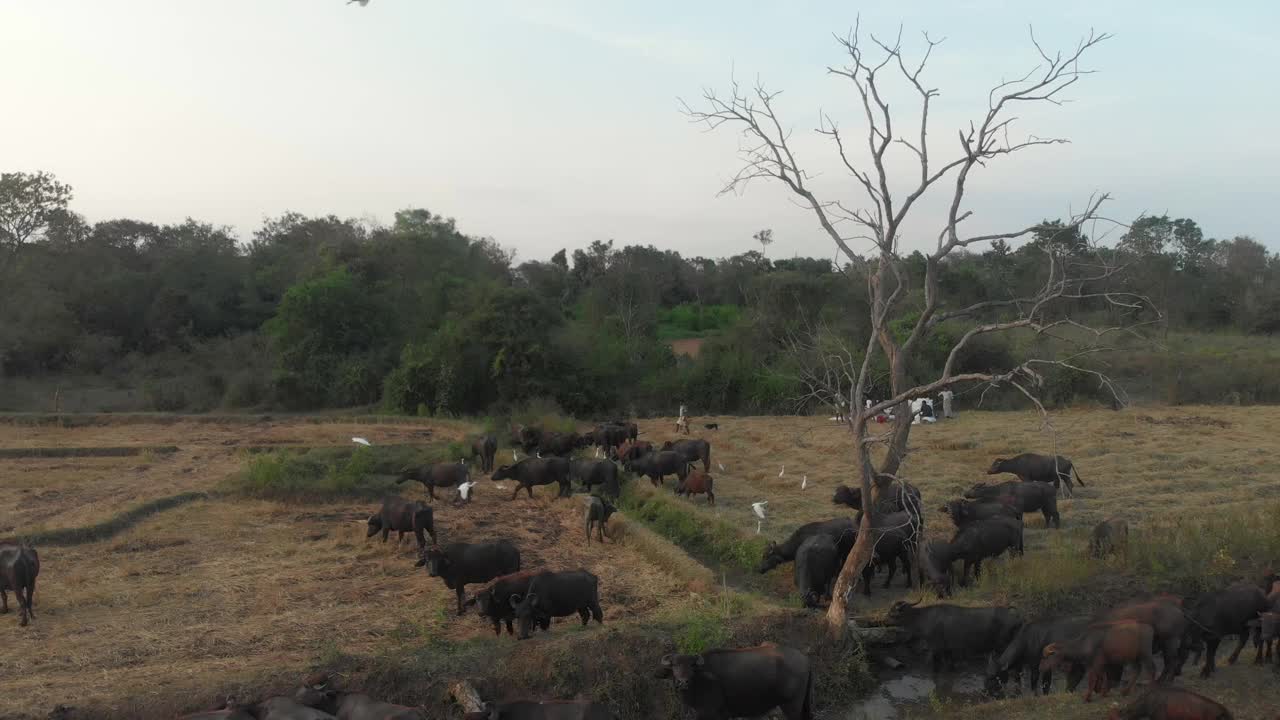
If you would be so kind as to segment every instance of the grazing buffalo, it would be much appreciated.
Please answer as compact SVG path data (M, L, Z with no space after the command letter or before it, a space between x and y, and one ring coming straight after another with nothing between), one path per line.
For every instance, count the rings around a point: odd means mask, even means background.
M569 477L570 467L569 461L562 458L554 457L550 458L526 458L512 465L501 465L491 476L491 480L513 479L517 484L510 500L515 500L521 488L526 490L528 497L532 498L532 487L557 483L559 487L557 498L571 495L571 486Z
M570 477L579 481L587 492L591 492L593 487L599 484L605 493L616 498L620 492L617 466L613 461L602 459L570 460Z
M928 586L934 589L939 598L950 597L952 590L952 564L954 560L950 543L937 539L930 539L923 542L917 565L917 574L922 587Z
M1012 502L992 501L973 501L957 499L946 503L938 510L948 515L957 529L962 529L977 522L999 516L1016 518L1021 522L1021 514Z
M1089 552L1091 557L1100 559L1115 552L1122 551L1127 547L1128 535L1128 522L1120 518L1107 518L1094 527L1091 533L1089 544Z
M1040 672L1049 672L1067 662L1087 665L1088 683L1084 699L1089 702L1095 692L1105 696L1111 687L1107 667L1132 665L1135 670L1123 694L1131 693L1143 671L1149 672L1153 684L1157 676L1152 655L1155 630L1149 625L1128 620L1090 625L1081 635L1065 642L1050 644L1043 649Z
M685 439L687 440L668 441L663 444L662 450L675 452L687 462L692 464L700 460L702 464L704 472L709 472L709 466L711 454L710 442L702 439Z
M679 482L683 482L690 468L688 461L681 455L673 451L661 451L647 454L632 460L626 466L628 470L642 477L648 477L655 487L661 485L666 475L675 475Z
M402 469L396 481L397 485L410 480L421 482L432 500L436 499L434 488L452 487L457 486L467 481L469 477L469 471L465 464L453 462L444 462L424 467L409 467Z
M466 584L485 583L497 577L520 571L520 554L515 545L505 539L494 542L480 544L452 543L443 547L433 545L421 551L417 567L427 566L430 577L439 577L443 579L447 588L455 590L457 598L457 612L459 616L464 613L463 599Z
M759 717L779 708L786 720L809 720L813 718L813 673L809 657L796 650L767 642L757 647L734 649L713 649L699 655L668 655L663 657L656 678L670 678L684 705L694 710L697 720L720 720L730 718Z
M591 435L591 440L593 444L606 450L619 447L633 437L629 427L619 424L607 423L596 426Z
M505 622L508 634L514 635L512 621L516 618L515 609L511 601L515 597L517 604L527 592L530 582L539 571L524 571L501 576L464 603L464 607L475 604L478 614L491 620L496 636L501 634L501 624ZM543 616L538 618L538 624L544 631L549 629L551 618Z
M613 505L597 496L592 496L589 500L585 514L586 537L589 545L591 537L591 532L594 525L597 532L597 538L600 543L604 543L604 531L609 518L616 510Z
M891 605L888 617L891 623L903 627L914 640L922 641L928 650L933 672L937 673L942 669L944 660L953 667L958 656L983 655L1004 650L1025 622L1020 612L1014 608L1000 607L969 608L946 604L918 607L919 601L912 603L900 600Z
M1048 456L1030 453L1025 453L1009 459L997 458L988 470L987 474L1009 473L1018 476L1021 481L1027 482L1032 481L1052 484L1056 491L1062 483L1066 485L1068 495L1073 494L1072 475L1084 487L1086 486L1070 460L1062 456Z
M419 548L426 546L424 532L430 535L433 543L437 541L433 521L433 511L431 507L419 501L409 501L397 495L385 498L379 512L369 517L368 523L367 538L382 532L382 542L386 542L391 531L398 531L398 543L402 540L406 532L413 532Z
M647 441L632 441L628 440L619 446L617 452L617 459L625 464L628 462L653 452L653 444Z
M998 695L1001 688L1001 679L1011 671L1020 676L1023 667L1029 669L1029 686L1033 694L1040 692L1047 695L1052 685L1052 672L1045 672L1042 677L1039 667L1044 648L1055 643L1062 643L1081 635L1087 628L1089 621L1084 615L1067 617L1042 619L1026 623L1000 654L989 659L985 686L988 694ZM1073 665L1069 674L1068 687L1072 690L1084 673L1084 666Z
M715 497L713 489L714 479L709 473L691 468L685 478L679 482L675 490L676 495L687 495L706 494L708 505L715 505Z
M522 427L519 431L519 443L523 451L527 454L532 454L541 444L544 433L542 429L535 427Z
M950 543L950 560L964 560L960 586L967 586L971 568L975 579L980 577L982 563L984 559L997 557L1009 550L1019 555L1023 554L1023 525L1020 517L1016 518L1000 515L970 524L957 531Z
M583 437L575 432L566 433L551 432L543 433L537 447L537 452L542 455L550 456L567 457L571 455L573 451L583 445Z
M822 598L831 596L831 587L840 569L838 562L839 558L836 543L830 535L816 534L806 539L797 550L794 563L794 574L795 586L800 594L802 607L809 608L819 608Z
M1201 677L1209 677L1215 670L1216 651L1223 638L1232 635L1238 636L1238 645L1227 660L1231 664L1235 663L1247 640L1251 629L1248 623L1258 618L1260 613L1267 610L1267 598L1259 587L1251 583L1238 583L1220 591L1209 594L1199 599L1191 613L1187 636L1191 641L1203 640L1206 649L1205 663L1201 671Z
M1150 600L1130 602L1099 614L1095 620L1101 622L1130 620L1151 626L1154 632L1154 648L1160 650L1164 661L1160 677L1163 682L1171 681L1177 672L1182 642L1188 630L1188 620L1182 609L1180 597L1176 603L1166 598L1158 598Z
M604 621L599 599L598 580L597 576L585 570L553 572L548 571L537 574L531 580L526 594L520 599L512 597L509 601L520 624L520 639L528 639L533 625L542 617L565 617L576 613L580 616L584 627L593 617L598 624Z
M474 459L479 456L481 463L481 471L487 473L492 472L497 449L497 438L491 433L472 439L470 446L470 458Z
M1046 520L1046 526L1062 527L1058 510L1056 493L1052 486L1041 483L1024 483L1011 481L994 485L977 484L964 494L964 498L989 501L998 501L1004 497L1009 497L1022 513L1041 512Z
M921 506L921 495L919 490L914 486L903 481L894 482L888 492L882 492L877 508L878 512L903 512L913 509L918 510ZM863 508L861 488L840 485L837 489L833 498L833 503L847 506L860 512Z
M308 678L305 685L295 692L294 700L303 705L329 713L341 720L425 720L426 715L419 709L377 701L365 694L349 692L337 688L331 676L326 673L316 673Z
M801 544L812 535L823 534L832 536L841 550L841 563L851 549L856 538L856 527L852 519L846 517L808 523L797 528L786 541L781 544L770 542L766 545L761 563L756 570L763 575L782 563L793 561Z
M1232 714L1222 705L1200 694L1181 688L1153 686L1125 708L1112 707L1107 720L1233 720Z
M902 565L908 588L912 587L911 558L914 554L916 542L919 532L918 516L905 512L874 515L871 528L873 548L873 562L887 566L888 574L883 586L886 590L890 585L898 565ZM869 570L874 571L871 563L863 572L863 593L869 597L871 593ZM862 513L860 511L854 521L854 526L861 532ZM842 555L841 564L845 561Z
M466 713L463 720L616 720L617 716L603 704L586 701L542 701L520 700L501 703L486 703L482 711Z
M39 556L35 548L25 543L11 544L0 544L0 614L9 612L7 592L13 590L19 607L19 626L27 626L30 618L34 618L34 592L40 568Z

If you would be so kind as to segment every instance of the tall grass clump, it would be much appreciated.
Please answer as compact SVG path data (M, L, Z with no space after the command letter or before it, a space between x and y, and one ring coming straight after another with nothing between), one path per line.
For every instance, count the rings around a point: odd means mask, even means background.
M400 470L408 466L459 460L464 454L459 443L450 443L421 448L404 446L312 449L301 453L288 450L277 451L249 456L245 469L224 482L223 489L233 494L252 498L306 501L324 501L336 498L376 498L396 492L395 480Z
M766 541L762 538L744 535L737 527L723 521L705 518L676 498L646 490L637 481L625 484L620 502L621 509L696 557L707 558L743 572L753 572L762 555Z
M977 598L989 593L1021 608L1047 612L1066 612L1091 603L1089 579L1106 569L1106 565L1090 558L1087 553L1087 538L1078 535L1053 532L1047 539L1047 547L1039 550L1029 550L1024 557L1010 557L984 563L982 580L973 591Z
M1210 513L1180 517L1130 533L1127 562L1130 573L1158 581L1161 585L1176 588L1183 594L1215 590L1232 581L1249 578L1271 565L1280 554L1280 523L1275 522L1280 513L1280 503L1273 502L1264 507L1219 515Z

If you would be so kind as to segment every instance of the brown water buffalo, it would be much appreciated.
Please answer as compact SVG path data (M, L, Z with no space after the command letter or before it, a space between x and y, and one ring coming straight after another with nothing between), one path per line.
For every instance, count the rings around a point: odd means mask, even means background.
M1229 664L1235 663L1247 640L1251 629L1249 622L1258 618L1260 613L1267 610L1267 598L1255 584L1245 582L1233 585L1221 591L1208 594L1199 599L1191 612L1187 636L1191 641L1203 641L1205 645L1205 663L1201 671L1201 677L1209 677L1216 669L1216 652L1223 638L1232 635L1238 636L1238 644L1228 659ZM1184 659L1188 651L1183 650L1182 654Z
M514 635L512 622L515 618L515 607L527 592L530 582L541 571L523 571L499 577L464 603L464 607L475 605L479 615L491 620L496 636L501 634L501 625L504 621L509 635ZM541 616L537 618L537 625L544 631L550 628L550 617ZM512 604L512 597L516 602Z
M1122 692L1127 695L1134 689L1143 671L1149 672L1153 684L1157 677L1152 652L1155 632L1150 625L1129 620L1092 624L1079 636L1066 642L1050 644L1044 649L1040 667L1041 672L1051 671L1066 662L1087 664L1088 670L1088 685L1084 698L1085 702L1090 702L1094 693L1106 695L1110 688L1107 666L1133 665L1134 671L1127 688Z
M13 590L19 607L19 626L27 626L30 618L34 618L34 592L40 568L39 556L35 548L25 543L9 544L0 544L0 614L9 612L7 592Z
M464 714L464 720L616 720L617 716L604 705L588 701L563 701L553 700L547 701L520 700L502 703L486 703L483 710Z
M438 487L454 487L468 480L469 472L465 464L454 462L443 462L428 466L408 467L402 469L396 481L397 485L409 480L421 482L432 500L436 499L434 489Z
M443 547L433 545L421 551L416 567L426 566L431 577L440 577L445 583L447 588L455 590L457 598L457 612L460 616L464 612L463 597L466 584L486 583L500 576L511 574L520 570L520 554L515 545L505 539L494 542L477 544L453 543Z
M676 452L687 462L692 464L700 460L702 464L704 472L709 472L709 466L711 454L710 442L702 439L684 439L686 440L668 441L663 444L661 450Z
M1124 708L1112 707L1107 720L1233 720L1232 714L1222 705L1202 695L1182 688L1166 687L1152 687L1141 696Z
M685 478L677 484L675 491L676 495L687 495L706 494L708 505L715 505L715 497L713 489L714 479L709 473L701 470L691 469Z
M653 444L647 441L626 441L619 446L617 452L617 459L624 463L634 460L642 456L653 452Z
M386 542L391 531L398 531L398 543L402 540L406 532L412 532L420 549L425 546L424 532L430 535L433 543L437 541L433 521L433 511L431 507L419 501L410 501L399 496L392 496L384 499L379 512L370 516L367 522L367 537L372 537L381 532L383 542Z
M564 458L552 457L550 458L525 458L514 464L500 466L490 477L494 481L512 478L517 484L510 500L515 500L521 488L526 490L528 497L532 498L532 487L557 483L559 488L556 499L571 495L570 472L570 462Z
M492 472L497 449L497 438L491 433L472 439L470 446L470 458L474 459L479 456L481 463L481 472L487 473Z
M1073 494L1072 475L1085 488L1085 484L1069 459L1062 456L1049 456L1031 453L1025 453L1009 459L997 458L988 470L988 474L1007 473L1017 475L1022 482L1042 482L1050 484L1057 490L1061 484L1065 484L1068 496Z
M1012 481L993 485L977 484L963 494L966 499L997 501L1005 497L1011 498L1022 513L1041 512L1046 521L1046 526L1061 527L1061 522L1058 510L1056 493L1052 486L1036 482L1026 483Z
M1099 559L1116 552L1122 552L1127 547L1129 527L1124 519L1112 517L1104 520L1096 525L1092 530L1089 543L1089 550L1090 556Z
M729 718L759 717L779 708L786 720L809 720L813 719L813 672L810 660L805 654L793 649L766 642L759 646L739 649L713 649L699 655L668 655L663 657L656 675L660 679L670 678L684 705L694 710L697 720L721 720Z
M1181 607L1179 598L1177 604L1166 598L1156 598L1151 600L1131 602L1101 613L1095 618L1095 622L1104 622L1130 620L1152 626L1154 633L1154 649L1159 649L1164 661L1160 677L1161 682L1170 682L1177 673L1182 641L1188 629L1188 620Z
M598 541L603 544L604 540L604 531L609 518L617 509L611 504L598 496L592 496L589 500L585 514L586 537L589 545L591 537L591 532L594 526L597 532Z

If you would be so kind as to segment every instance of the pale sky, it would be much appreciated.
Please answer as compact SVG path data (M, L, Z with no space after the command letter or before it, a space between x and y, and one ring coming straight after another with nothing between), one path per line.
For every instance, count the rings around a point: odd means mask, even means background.
M1143 212L1192 217L1214 238L1247 233L1280 251L1280 88L1273 71L1280 63L1280 4L1272 2L1110 2L1040 3L948 0L904 3L701 2L370 0L367 7L324 0L0 0L0 67L5 68L0 119L0 170L50 170L75 187L74 208L94 221L124 216L163 223L190 217L233 226L246 241L264 218L288 211L390 220L395 210L413 206L456 218L465 233L491 236L527 260L608 238L716 258L754 248L753 231L774 228L771 256L832 255L833 245L777 185L758 183L741 196L716 196L737 165L735 136L703 133L679 114L678 98L697 99L703 85L724 88L732 72L785 91L778 106L824 197L858 200L826 142L812 133L821 109L838 116L847 134L861 127L850 87L824 72L842 58L830 34L847 32L860 9L863 27L889 37L904 23L910 51L923 30L948 39L935 53L926 79L943 93L933 106L934 154L954 153L956 129L985 108L986 90L1003 77L1025 74L1036 62L1027 25L1047 47L1068 47L1093 27L1116 35L1086 59L1098 72L1071 89L1066 107L1024 110L1024 133L1071 136L1073 142L989 166L971 184L974 231L1005 229L1064 214L1098 190L1116 196L1105 212L1125 221ZM924 246L935 236L942 197L907 229L907 243ZM893 106L914 110L909 95Z

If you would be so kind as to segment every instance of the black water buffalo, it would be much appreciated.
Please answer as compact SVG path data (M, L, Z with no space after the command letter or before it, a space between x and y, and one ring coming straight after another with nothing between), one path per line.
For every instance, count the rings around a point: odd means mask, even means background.
M627 462L653 452L653 444L647 441L632 441L628 440L622 444L617 449L617 459L625 464Z
M975 578L980 577L982 560L999 556L1007 550L1020 555L1023 553L1023 524L1020 517L1010 517L1001 515L972 523L957 531L950 543L950 557L952 561L963 560L964 564L960 582L961 586L967 586L971 569Z
M655 487L663 483L665 476L674 474L680 482L684 480L690 467L688 461L681 455L673 451L662 451L647 454L633 459L626 464L628 470L642 477L648 477Z
M434 489L438 487L454 487L467 481L469 477L469 470L465 464L454 462L443 462L428 466L408 467L402 469L396 481L397 485L410 480L421 482L432 500L436 499Z
M521 427L518 433L520 448L527 454L532 454L539 446L543 438L544 432L541 428L533 427Z
M1090 622L1086 616L1064 617L1042 619L1025 623L1000 654L989 659L985 686L990 695L1000 694L1002 678L1012 671L1019 677L1023 668L1029 669L1029 686L1033 694L1039 692L1048 694L1052 684L1052 671L1041 674L1039 667L1044 648L1055 643L1064 643L1082 634ZM1068 687L1072 690L1084 674L1084 666L1074 664L1069 672Z
M676 452L687 462L692 464L700 460L702 464L704 473L709 471L711 452L710 442L702 439L684 439L686 440L668 441L662 444L662 450Z
M903 512L913 508L918 511L921 507L921 495L919 489L907 482L894 482L887 492L882 490L880 501L877 508L881 513L894 512ZM855 487L839 485L832 499L833 504L845 505L860 512L863 508L862 499L862 491L860 487Z
M613 461L602 459L570 460L570 477L579 481L587 492L591 492L593 487L599 485L605 493L616 498L620 492L617 466Z
M0 613L8 613L7 591L13 591L19 607L19 626L27 626L30 618L34 618L34 592L40 568L39 554L34 547L25 543L0 543Z
M1189 615L1190 619L1187 636L1190 641L1202 640L1205 645L1205 662L1200 674L1208 678L1215 670L1216 651L1223 638L1232 635L1238 636L1238 644L1228 659L1229 664L1235 663L1247 640L1251 629L1248 623L1258 618L1260 614L1268 609L1266 596L1255 584L1242 582L1200 598ZM1182 650L1183 660L1188 651Z
M443 579L447 588L455 590L457 598L457 612L459 616L464 613L463 599L466 584L486 583L497 577L520 571L520 554L515 545L505 539L494 542L478 544L454 543L444 546L433 545L421 551L417 567L427 566L430 577L439 577Z
M695 711L697 720L726 720L730 718L760 717L776 708L781 710L785 720L809 720L813 718L813 673L809 657L796 650L767 642L755 647L736 649L714 649L699 655L668 655L663 657L655 677L672 679L676 691L685 705Z
M1095 620L1101 622L1131 620L1149 625L1153 628L1155 647L1160 650L1164 660L1160 680L1170 682L1177 673L1182 641L1188 630L1188 620L1181 607L1180 598L1176 603L1167 596L1153 599L1129 602L1098 614Z
M547 701L520 700L500 703L486 703L482 711L465 713L464 720L616 720L617 716L604 705L588 701Z
M592 443L607 450L619 447L632 437L628 427L621 425L607 423L596 426L591 435Z
M982 655L1004 650L1025 622L1017 609L1005 607L988 607L970 608L946 604L918 607L919 601L910 603L899 599L890 609L888 618L891 623L903 627L912 639L922 641L928 650L933 672L940 672L945 661L954 666L957 656Z
M1107 720L1233 720L1233 716L1225 707L1213 700L1197 693L1181 688L1155 686L1149 689L1137 699L1124 708L1112 707Z
M367 537L372 537L380 532L385 544L391 531L398 531L398 542L402 540L406 532L412 532L420 548L426 546L424 532L430 535L433 543L437 541L433 521L433 511L431 507L419 501L410 501L399 496L392 496L384 499L379 512L369 517L368 523Z
M999 516L1016 518L1021 522L1021 513L1011 500L1007 502L995 501L975 501L956 499L947 502L939 508L940 512L948 515L957 529L961 529L976 522Z
M638 438L639 430L638 425L634 422L614 419L607 424L609 424L625 428L627 432L627 439L634 441Z
M510 602L520 623L520 639L528 639L533 625L541 617L565 617L578 613L585 627L593 617L598 624L604 621L599 599L598 580L597 576L585 570L555 572L547 571L535 575L531 580L527 592L522 599L511 598Z
M511 599L515 598L517 602L527 593L530 582L540 571L524 571L501 576L464 602L464 607L475 605L479 615L491 620L496 636L501 634L501 624L505 622L509 636L514 634L512 622L516 616ZM550 617L540 616L537 624L544 630L548 630L550 625Z
M1041 512L1046 521L1046 526L1061 527L1061 522L1058 510L1056 492L1052 486L1037 482L1027 483L1011 481L993 485L979 483L964 493L964 498L988 501L998 501L1003 497L1010 497L1022 513Z
M470 446L470 458L474 459L479 456L481 463L481 472L487 473L492 472L497 449L497 438L491 433L472 439Z
M609 518L617 509L611 504L598 496L592 496L589 500L585 514L586 537L589 545L591 537L591 532L594 525L597 532L598 541L604 543L604 531Z
M294 695L294 700L303 705L329 713L341 720L425 720L425 713L415 708L377 701L365 694L345 691L337 687L333 677L326 673L317 673L307 678L305 685L297 690Z
M1065 484L1068 496L1073 494L1072 475L1085 488L1085 484L1074 467L1072 461L1062 456L1049 456L1031 453L1025 453L1009 459L997 458L988 470L988 474L1010 473L1018 476L1021 481L1028 482L1032 481L1052 484L1056 491L1061 484Z
M873 562L887 567L888 573L883 588L888 588L900 563L907 580L907 588L912 587L911 559L915 552L915 545L920 527L918 516L907 512L875 514L871 528L873 548ZM875 572L871 563L863 572L863 593L869 597L871 593L870 572ZM858 512L853 525L861 533L862 513Z
M537 449L538 453L545 456L569 457L575 449L582 446L584 438L575 432L566 433L550 432L544 432L541 437Z
M930 539L923 542L920 553L917 559L917 574L922 587L928 586L934 589L940 599L951 595L953 579L952 568L953 557L950 543L939 539Z
M1117 667L1122 674L1124 665L1131 665L1135 668L1125 695L1132 691L1143 671L1149 672L1153 683L1157 677L1152 652L1154 633L1152 626L1128 620L1090 625L1083 634L1065 642L1050 644L1043 650L1040 670L1047 673L1067 662L1086 665L1088 675L1088 685L1084 700L1090 701L1094 693L1106 694L1117 674L1108 671Z
M715 505L714 478L710 474L692 467L684 479L679 482L675 490L675 494L691 496L698 494L706 494L708 505Z
M852 519L846 517L808 523L797 528L786 541L781 544L771 541L766 545L761 563L756 570L763 575L782 563L793 561L801 544L811 536L818 534L830 535L835 539L841 555L841 563L851 549L856 539L856 527Z
M532 487L557 483L559 487L556 498L571 495L571 486L569 477L570 465L568 460L556 457L549 458L526 458L512 465L499 466L491 476L492 481L507 479L513 479L517 484L510 500L517 498L520 489L525 489L529 497L532 498Z
M838 551L835 541L830 535L818 534L811 536L804 541L796 552L794 564L794 579L797 590L800 594L802 608L818 608L823 597L830 597L832 585L840 569L838 565Z
M1100 559L1115 552L1120 551L1127 547L1128 535L1129 530L1127 521L1119 518L1108 518L1095 526L1091 533L1089 544L1089 556Z

